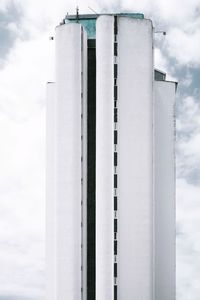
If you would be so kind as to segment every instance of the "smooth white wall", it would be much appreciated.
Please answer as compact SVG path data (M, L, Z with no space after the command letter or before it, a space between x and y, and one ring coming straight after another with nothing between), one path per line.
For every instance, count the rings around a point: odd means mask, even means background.
M82 252L81 248L82 238L82 230L81 226L82 218L82 208L81 203L83 196L83 191L81 183L82 173L81 157L83 149L81 138L83 127L81 119L82 109L82 92L85 96L84 88L85 89L84 83L81 79L81 72L84 72L84 77L87 77L86 67L87 61L87 55L82 55L82 50L87 52L87 43L85 31L83 34L83 48L81 44L82 27L78 24L68 24L56 27L56 35L55 39L56 49L56 88L55 92L56 100L55 116L56 114L55 135L54 139L56 162L55 178L56 192L55 198L56 204L56 300L81 300L82 274L81 270L82 260Z
M118 171L119 183L119 206L118 210L119 218L119 299L133 300L132 299L148 300L152 299L153 287L152 275L153 273L152 257L153 237L153 194L152 183L153 179L152 168L152 142L153 136L152 129L153 89L152 83L153 79L152 24L150 20L140 20L128 18L118 18L118 24L119 32L118 36L119 50L119 78L118 82L119 90L119 122L118 126L119 130L119 167Z
M119 95L118 106L118 159L119 163L118 172L118 238L118 274L117 278L118 290L118 298L129 300L135 299L146 300L152 299L153 291L153 186L153 154L152 150L153 146L152 114L153 108L153 61L152 38L152 23L148 20L140 20L124 17L118 17L118 56L117 61L119 66L118 75L118 91ZM113 69L114 59L113 49L114 37L114 16L100 16L97 23L97 155L96 190L96 216L97 220L96 229L96 245L97 299L113 299L114 284L113 279L114 248L113 227L114 216L113 195L113 178L114 174L113 163L114 98L113 99L114 79Z
M48 83L47 86L46 116L46 179L46 299L51 300L56 300L56 211L55 178L56 180L55 171L55 145L55 123L56 119L55 112L56 107L55 94L55 83Z
M114 106L113 91L113 62L114 24L114 17L108 16L100 16L97 21L96 44L97 70L97 85L96 120L96 300L112 300L113 298L114 283L113 264L114 245L113 222L114 215L113 200L113 124L113 110Z
M175 143L175 115L174 117L175 109L175 83L171 82L155 81L154 86L154 113L155 111L154 120L154 185L155 207L155 300L175 300L175 151L174 147Z

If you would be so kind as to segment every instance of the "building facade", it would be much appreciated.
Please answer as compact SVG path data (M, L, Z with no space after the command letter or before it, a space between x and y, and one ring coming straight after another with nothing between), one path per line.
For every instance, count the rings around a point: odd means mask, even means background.
M56 83L49 83L47 90L47 240L46 246L47 266L47 300L54 300L125 300L139 299L144 300L175 300L175 165L174 144L175 138L174 115L176 83L166 81L164 73L154 69L153 60L153 24L141 14L118 14L116 15L92 15L68 16L56 29L55 41L56 53Z

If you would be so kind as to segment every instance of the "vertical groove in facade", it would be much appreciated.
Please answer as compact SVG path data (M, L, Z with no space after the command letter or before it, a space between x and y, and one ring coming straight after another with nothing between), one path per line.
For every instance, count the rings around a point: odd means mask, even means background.
M118 42L117 37L118 31L117 16L114 16L114 43L113 47L114 51L113 72L114 78L113 77L114 93L114 99L113 97L114 105L113 115L114 125L114 148L113 146L114 151L113 155L114 159L114 163L113 161L114 166L113 171L114 169L114 191L113 195L114 219L114 235L113 246L114 266L113 264L114 272L114 285L113 289L114 295L114 300L118 299L117 293L118 287L117 271L118 263L118 244L119 242L118 237L118 233L117 229L118 225L118 218L117 203L119 200L117 189L118 181L118 146L117 142L118 130L118 122L117 124L118 118L118 84L117 80L118 70Z
M87 72L88 76L87 89L87 146L87 300L94 300L96 291L95 286L96 273L95 268L96 265L95 260L96 255L95 238L96 235L95 230L95 223L96 215L95 211L96 201L96 189L95 191L96 179L95 171L96 165L96 41L93 39L88 39L88 60L87 65L88 69Z
M155 223L154 227L155 235L155 247L154 251L155 260L154 264L155 270L155 299L171 300L175 300L175 219L175 172L174 167L175 163L174 146L175 142L174 131L174 116L175 94L175 82L155 81L154 86L154 92L155 104L154 109L155 113L154 118L154 180L155 216Z
M83 186L85 178L84 179L83 169L84 151L83 147L84 139L85 139L83 130L83 117L84 119L83 112L83 30L81 26L81 117L80 115L81 121L81 215L81 228L82 232L81 237L81 300L83 300L83 295L84 289L83 291L84 269L84 249L83 251L84 244L83 235L84 227L83 208L84 195Z
M84 131L84 117L85 119L84 110L84 105L83 100L84 102L83 95L83 57L83 29L81 26L81 117L80 115L81 121L81 215L81 232L82 230L81 237L81 300L85 299L84 298L83 296L85 291L84 286L84 273L85 269L84 262L84 246L85 248L84 233L85 228L84 219L84 186L85 182L84 173L84 159L85 161L84 152L84 144L85 140Z
M81 160L81 165L82 181L81 179L82 187L81 205L82 213L82 241L81 245L82 257L82 284L81 289L82 293L81 298L83 300L87 300L87 138L88 136L87 129L87 79L88 81L87 74L87 61L88 57L87 50L87 37L85 31L81 25L81 117L80 115L81 121L81 137L82 135L81 143L82 147Z

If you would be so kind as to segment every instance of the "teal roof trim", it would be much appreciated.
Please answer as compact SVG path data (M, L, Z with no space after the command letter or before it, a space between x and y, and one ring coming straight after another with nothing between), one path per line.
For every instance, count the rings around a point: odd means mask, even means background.
M75 15L66 16L64 23L79 23L83 26L86 31L88 35L88 39L95 39L96 37L96 21L99 16L101 16L101 14L100 15L95 15L91 14L89 15L79 15L79 16L77 21L77 16ZM103 15L109 15L113 16L126 17L138 19L144 19L144 14L138 13L121 13L117 14L102 14Z
M120 17L120 16L123 17L127 17L139 19L144 19L144 14L140 13L122 13L118 14L115 14Z
M96 19L79 19L78 22L76 21L78 20L71 20L65 19L65 23L79 23L80 24L81 24L86 31L88 36L88 39L95 39L96 37Z

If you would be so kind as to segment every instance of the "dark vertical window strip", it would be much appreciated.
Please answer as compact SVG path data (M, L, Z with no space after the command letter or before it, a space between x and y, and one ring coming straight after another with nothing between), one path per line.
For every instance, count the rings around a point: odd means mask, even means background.
M117 169L118 160L117 147L118 131L117 133L118 112L117 106L118 94L117 78L118 76L118 66L116 62L117 61L115 58L114 69L114 129L115 127L114 134L114 253L115 257L114 268L114 300L117 300L117 256L117 248L118 244L117 237L118 222L117 217L117 182L118 178ZM114 56L117 57L118 53L118 45L117 41L118 27L117 16L114 16Z
M83 91L82 93L83 87L83 31L81 28L81 135L82 137L83 127L83 120L82 116L83 112ZM84 255L83 252L83 206L81 205L81 293L83 293L83 255ZM83 180L83 160L81 159L81 203L83 202L83 184L82 186ZM81 137L81 157L82 159L83 155L83 142Z
M96 246L95 242L96 238L95 233L96 212L95 214L96 206L95 192L96 186L95 187L96 180L95 176L96 170L95 171L96 157L96 40L88 40L88 103L87 107L88 111L88 115L87 128L88 132L87 145L87 246L88 244L87 251L87 300L93 300L96 298L95 291L96 287L95 285L96 267L95 263L96 257L95 258Z
M117 285L114 285L114 300L117 300Z

